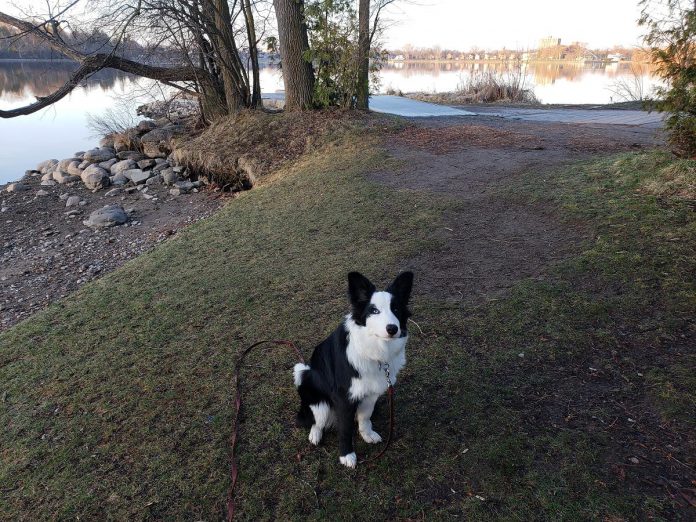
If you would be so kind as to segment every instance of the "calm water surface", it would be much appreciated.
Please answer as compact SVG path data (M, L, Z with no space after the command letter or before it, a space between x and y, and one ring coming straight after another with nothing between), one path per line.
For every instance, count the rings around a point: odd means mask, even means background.
M114 71L103 71L92 77L86 85L75 90L52 107L31 115L10 119L0 119L0 184L21 178L24 171L49 158L63 159L78 151L94 147L98 140L87 124L89 117L103 115L111 111L137 122L134 108L161 92L153 82L136 78ZM656 81L645 71L632 71L629 65L614 65L603 67L540 64L532 66L527 70L527 83L543 103L581 103L598 104L619 101L611 91L613 85L621 79L631 81L638 75L647 91ZM71 62L0 61L0 108L5 109L23 106L33 101L35 96L45 96L64 84L75 67ZM381 70L379 92L388 90L442 92L454 90L476 70L496 69L485 64L429 63L391 63ZM263 92L272 92L282 89L282 79L277 68L267 67L262 72L261 79Z

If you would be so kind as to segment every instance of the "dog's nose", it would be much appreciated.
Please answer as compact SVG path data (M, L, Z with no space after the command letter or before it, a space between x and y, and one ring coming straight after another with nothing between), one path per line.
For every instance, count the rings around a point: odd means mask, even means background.
M386 330L387 332L390 336L394 336L398 331L398 326L393 324L390 324L386 326Z

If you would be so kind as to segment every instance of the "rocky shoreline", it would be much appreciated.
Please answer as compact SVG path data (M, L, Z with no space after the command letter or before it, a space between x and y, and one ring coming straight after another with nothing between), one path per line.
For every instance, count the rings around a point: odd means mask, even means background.
M96 149L77 152L70 158L45 160L26 172L22 179L0 188L0 330L5 329L77 289L83 284L112 270L175 234L180 228L210 215L222 205L226 198L219 188L203 179L195 179L185 166L177 164L172 150L174 137L186 135L189 131L185 118L173 122L168 118L142 120L135 128L105 136Z

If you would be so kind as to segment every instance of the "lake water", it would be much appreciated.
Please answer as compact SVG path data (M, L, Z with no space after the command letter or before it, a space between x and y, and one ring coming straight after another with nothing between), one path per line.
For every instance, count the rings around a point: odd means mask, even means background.
M74 152L94 147L99 139L87 124L90 116L102 116L110 111L136 123L135 108L162 92L154 82L134 78L116 71L103 71L93 76L84 86L75 90L52 107L31 115L8 119L0 119L0 184L21 178L25 170L32 168L41 161L52 158L61 159L71 156ZM619 81L631 81L638 77L647 91L657 83L645 70L631 70L631 66L615 64L603 67L549 64L535 64L527 69L527 83L543 103L563 103L600 104L618 101L611 88ZM45 96L64 84L76 66L70 62L0 61L0 109L20 107L32 102L35 96ZM497 70L495 66L486 64L430 63L389 63L380 73L380 93L388 90L442 92L453 90L476 70ZM274 92L283 88L280 74L276 66L262 69L261 80L263 92Z

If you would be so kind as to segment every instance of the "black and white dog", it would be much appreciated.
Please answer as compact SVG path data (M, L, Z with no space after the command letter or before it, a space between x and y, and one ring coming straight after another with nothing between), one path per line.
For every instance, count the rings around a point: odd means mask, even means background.
M405 348L408 338L407 323L410 313L407 307L413 280L412 272L401 273L385 291L377 291L374 285L360 273L352 272L348 274L349 292L352 310L330 336L315 348L309 365L298 363L294 368L294 381L302 400L297 423L310 429L309 441L316 445L320 443L324 429L336 425L339 436L339 461L347 467L355 468L357 460L353 447L354 422L357 418L360 435L367 443L379 443L382 439L372 428L371 417L377 398L387 390L388 386L382 364L388 363L392 381L396 381L397 374L405 364Z

